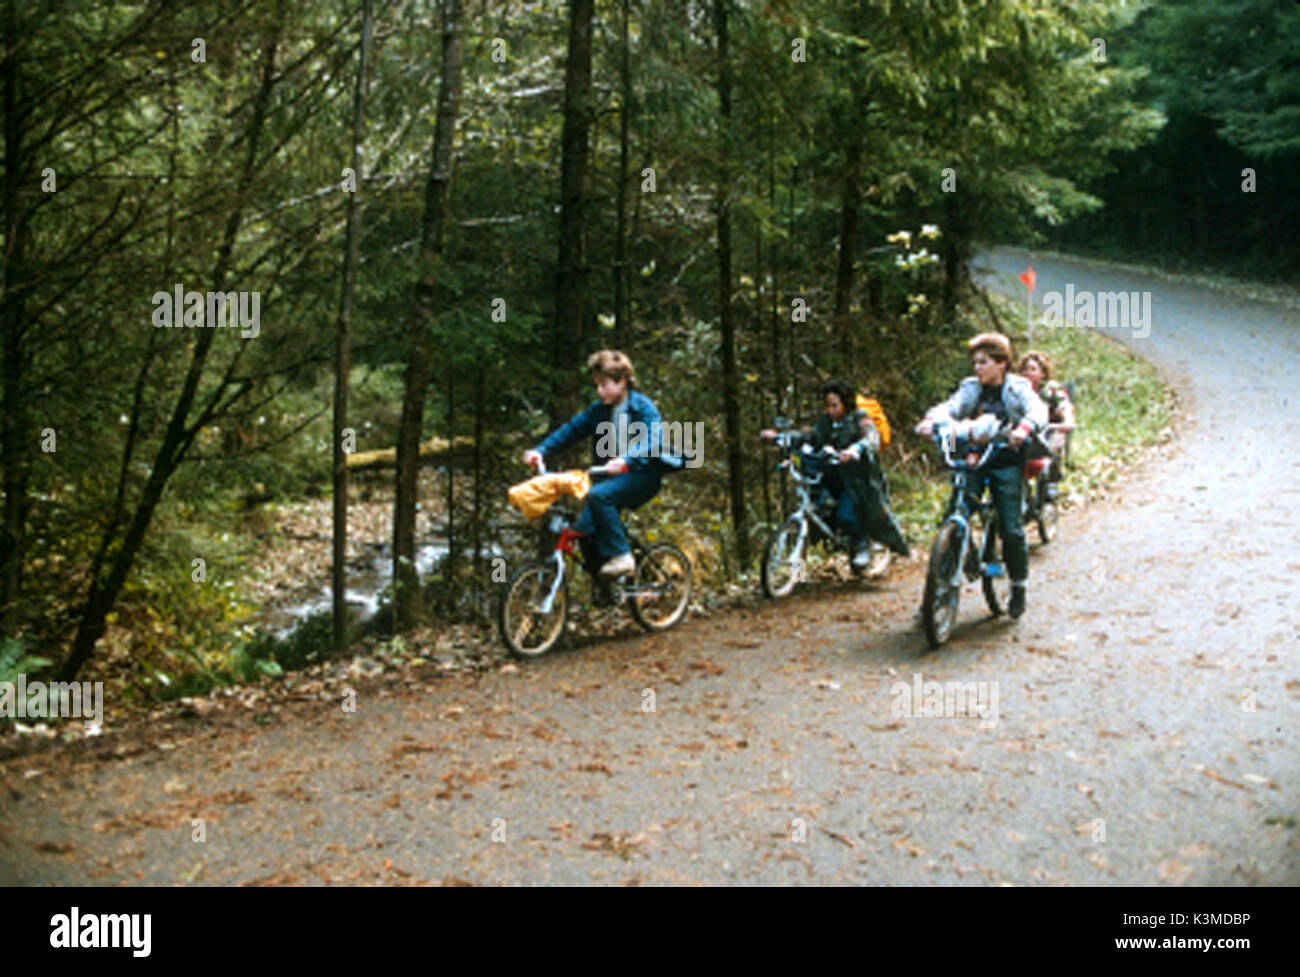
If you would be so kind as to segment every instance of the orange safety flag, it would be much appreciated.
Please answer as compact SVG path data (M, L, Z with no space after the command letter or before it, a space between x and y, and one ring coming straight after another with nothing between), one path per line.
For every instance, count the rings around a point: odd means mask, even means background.
M1025 273L1021 273L1018 277L1027 288L1030 293L1034 291L1036 284L1036 275L1030 263Z
M508 490L508 501L531 522L541 516L564 494L581 500L588 494L591 484L590 477L586 471L576 469L567 471L542 474L516 484Z

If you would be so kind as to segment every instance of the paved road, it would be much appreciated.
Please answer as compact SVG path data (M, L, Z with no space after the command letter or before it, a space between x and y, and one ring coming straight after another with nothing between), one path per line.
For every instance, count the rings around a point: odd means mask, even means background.
M115 744L111 738L0 764L0 881L27 883L410 883L1153 884L1223 885L1300 882L1300 723L1300 551L1300 446L1295 385L1300 379L1300 325L1292 314L1198 288L1072 262L1035 259L1040 288L1151 290L1154 328L1131 346L1160 366L1177 386L1189 415L1174 446L1100 504L1063 519L1061 539L1033 555L1030 613L1018 624L985 620L977 593L966 594L958 632L941 654L929 654L911 616L921 591L921 562L902 568L879 587L808 590L783 603L693 620L670 634L592 644L516 670L438 680L417 675L360 684L356 712L301 702L255 722L242 715L188 719ZM895 683L923 681L997 683L996 725L976 718L897 717ZM1003 281L1024 266L1024 254L999 250L986 260ZM192 818L204 817L206 840L194 841Z

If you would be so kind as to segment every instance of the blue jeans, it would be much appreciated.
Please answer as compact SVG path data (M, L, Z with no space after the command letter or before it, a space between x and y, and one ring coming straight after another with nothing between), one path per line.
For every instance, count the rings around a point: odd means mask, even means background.
M1028 573L1028 543L1021 517L1022 495L1022 467L1018 465L984 470L968 478L966 493L968 511L973 511L982 497L986 483L989 487L996 510L1003 549L1003 557L1012 583L1026 584ZM952 513L952 503L947 512Z
M586 504L573 528L579 532L595 534L596 553L601 563L631 551L620 515L622 509L637 509L652 499L660 490L661 476L658 472L628 472L594 484L586 498ZM590 554L590 545L584 547L584 552Z
M847 490L842 490L835 509L835 518L837 526L849 539L851 550L855 552L868 544L859 521L850 494Z

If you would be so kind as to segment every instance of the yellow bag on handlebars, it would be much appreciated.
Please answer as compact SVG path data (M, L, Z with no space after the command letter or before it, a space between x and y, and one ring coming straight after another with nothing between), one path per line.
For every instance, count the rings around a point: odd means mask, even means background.
M567 471L541 474L512 486L508 491L508 501L531 522L546 512L562 496L567 495L582 501L591 488L591 479L586 471L576 469Z

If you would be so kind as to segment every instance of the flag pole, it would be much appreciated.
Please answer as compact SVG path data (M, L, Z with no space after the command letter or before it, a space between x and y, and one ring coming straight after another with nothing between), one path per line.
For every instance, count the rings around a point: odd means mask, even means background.
M1027 289L1027 317L1026 321L1027 331L1027 342L1030 349L1033 345L1032 300L1032 294L1036 284L1036 275L1030 263L1027 270L1018 276Z

